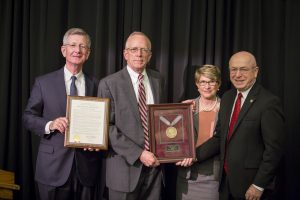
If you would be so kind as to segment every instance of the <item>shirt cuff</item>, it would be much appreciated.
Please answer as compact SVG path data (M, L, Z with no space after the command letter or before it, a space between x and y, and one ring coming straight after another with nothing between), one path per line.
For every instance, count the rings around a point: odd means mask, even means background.
M50 123L53 121L50 121L46 124L45 129L45 134L51 134L49 133L54 132L50 130Z
M254 184L252 184L253 186L254 187L260 191L263 192L264 190L264 188L262 188L258 186L257 186Z

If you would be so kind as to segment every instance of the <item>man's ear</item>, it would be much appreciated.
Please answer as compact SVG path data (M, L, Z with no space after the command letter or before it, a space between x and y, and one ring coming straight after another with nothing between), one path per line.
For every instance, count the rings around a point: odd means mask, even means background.
M123 50L123 55L126 61L128 60L128 52L125 50Z
M66 57L66 47L65 46L61 46L61 50L63 57Z
M88 60L89 56L90 56L91 50L89 49L86 56L86 60Z
M152 55L152 53L150 53L149 57L148 55L148 59L147 63L149 63L151 59Z

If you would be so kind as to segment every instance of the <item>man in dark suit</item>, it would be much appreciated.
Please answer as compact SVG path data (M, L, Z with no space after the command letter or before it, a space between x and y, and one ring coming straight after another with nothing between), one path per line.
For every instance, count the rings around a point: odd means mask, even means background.
M146 104L160 103L162 101L163 87L163 81L158 72L145 68L151 57L151 43L148 37L144 34L140 32L134 32L128 37L123 54L127 64L125 68L101 80L98 89L98 96L111 99L109 140L110 144L108 156L106 160L106 182L109 189L109 200L116 200L151 199L156 200L160 198L162 172L161 171L160 164L156 157L148 149L149 145L147 132L144 118L146 114L142 114L142 107L140 97L145 96ZM144 87L144 96L140 92L140 86ZM139 79L143 76L143 80Z
M245 199L249 200L268 199L271 197L271 190L277 168L282 156L284 139L284 118L281 104L279 99L256 82L256 78L258 73L258 67L254 56L248 52L243 51L237 53L232 56L229 62L230 79L235 88L228 91L223 95L220 108L218 121L216 129L216 135L205 144L197 148L197 158L200 162L220 151L221 161L221 167L220 186L219 191L221 200L236 199Z
M89 56L91 43L89 35L84 30L77 28L71 28L64 35L61 51L66 60L65 66L58 70L39 77L35 80L28 103L24 112L23 120L26 128L41 137L40 141L36 165L35 179L38 185L41 200L54 199L80 199L85 200L94 198L95 186L99 174L101 158L98 152L91 150L87 151L82 149L64 148L64 134L69 121L66 117L66 100L68 94L83 96L96 96L98 83L95 78L91 78L82 72L83 65Z

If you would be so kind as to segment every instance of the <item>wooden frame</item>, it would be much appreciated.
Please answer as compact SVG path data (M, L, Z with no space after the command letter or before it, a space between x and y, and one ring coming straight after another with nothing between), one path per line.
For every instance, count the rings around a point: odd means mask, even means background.
M13 191L16 190L20 190L20 186L15 184L15 174L12 172L7 171L3 170L0 169L0 199L13 199Z
M93 148L107 150L108 146L108 137L109 115L109 104L110 100L108 98L104 98L81 96L67 96L67 104L66 115L69 121L69 125L66 130L65 137L64 146L68 147L81 148Z
M150 151L153 152L158 159L162 163L170 163L180 161L186 158L195 158L195 153L194 134L192 112L191 104L179 103L175 103L171 104L156 104L148 105L148 116L150 144Z

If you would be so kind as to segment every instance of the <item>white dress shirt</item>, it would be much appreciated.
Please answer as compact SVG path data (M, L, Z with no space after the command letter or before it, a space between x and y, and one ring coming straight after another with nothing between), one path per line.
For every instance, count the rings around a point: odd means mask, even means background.
M75 75L77 79L76 79L75 83L77 90L78 97L79 96L85 96L85 80L84 75L82 71L82 70L77 74ZM65 66L64 69L64 76L66 91L67 95L71 94L70 93L70 86L72 81L71 78L73 75Z
M146 98L146 104L154 104L154 100L152 90L150 84L149 79L147 75L146 70L145 70L141 73L144 75L143 82L145 88ZM138 76L139 74L134 71L128 66L127 65L127 69L131 79L138 103L138 84L139 86Z

